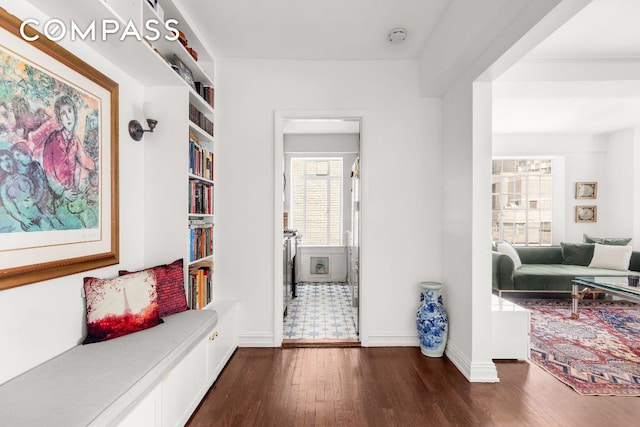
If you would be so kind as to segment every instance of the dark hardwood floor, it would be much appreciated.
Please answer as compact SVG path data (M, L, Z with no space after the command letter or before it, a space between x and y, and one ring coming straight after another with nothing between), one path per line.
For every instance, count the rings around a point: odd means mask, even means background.
M490 426L637 426L640 419L640 397L581 396L546 372L530 362L497 362L500 384L469 383L447 358L426 358L414 347L383 348L242 348L238 349L189 422L189 427L216 426Z

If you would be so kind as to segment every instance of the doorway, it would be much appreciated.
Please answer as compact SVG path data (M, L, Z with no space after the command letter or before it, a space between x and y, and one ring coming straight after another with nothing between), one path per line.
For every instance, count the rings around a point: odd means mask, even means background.
M282 346L312 344L338 345L359 344L360 304L360 168L361 118L339 117L306 117L302 118L282 118L281 127L282 149L280 158L275 160L282 167L282 194L276 197L276 206L281 206L281 222L278 226L282 241L282 262L275 265L282 270L282 289L282 309L276 303L276 312L281 318L276 327L281 326Z

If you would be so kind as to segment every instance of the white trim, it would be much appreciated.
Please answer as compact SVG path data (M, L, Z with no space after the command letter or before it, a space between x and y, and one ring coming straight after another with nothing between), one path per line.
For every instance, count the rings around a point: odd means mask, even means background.
M487 363L473 363L466 357L464 353L459 351L451 342L448 342L445 351L445 355L457 368L465 377L470 382L479 382L492 383L499 382L499 380L496 366L493 362Z
M408 334L405 332L391 332L379 333L373 332L368 335L368 339L365 346L363 342L361 346L372 347L392 347L396 346L411 347L419 347L419 340L416 334Z
M363 147L365 110L324 110L320 111L308 110L275 110L274 115L274 223L273 229L274 233L273 245L274 249L274 317L273 346L278 347L282 345L283 337L283 286L279 285L283 283L282 264L282 232L283 202L282 191L283 185L282 178L284 170L283 166L284 150L284 123L286 119L358 119L360 123L360 156L362 165L365 151ZM363 286L365 274L363 270L363 258L364 234L366 219L361 214L360 226L359 275L360 281L359 304L359 316L358 327L360 339L362 344L368 341L367 336L364 332L366 325L366 316L363 309L366 299L366 287ZM361 184L361 206L366 203L366 175L361 172L360 178Z
M280 342L276 344L276 341L274 335L266 333L251 333L247 334L241 334L238 339L238 347L277 347L281 346L282 342L282 338L280 338ZM282 336L282 329L281 334Z
M276 111L274 119L274 218L273 230L274 234L273 240L274 254L274 315L273 346L276 347L282 346L284 321L283 310L283 271L282 267L283 263L282 240L283 236L282 232L283 228L283 178L284 168L283 164L284 154L284 124L285 116Z

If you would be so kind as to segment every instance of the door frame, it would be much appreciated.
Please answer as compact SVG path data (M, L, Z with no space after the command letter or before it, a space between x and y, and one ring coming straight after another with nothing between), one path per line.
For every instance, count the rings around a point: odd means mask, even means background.
M363 161L365 130L365 112L361 110L330 110L326 111L290 110L275 110L274 115L274 207L273 238L274 258L273 262L274 286L274 327L273 334L275 347L282 346L284 321L283 314L283 274L282 267L283 263L282 246L283 214L283 192L284 124L287 119L347 119L360 121L360 141L359 148L361 165ZM363 314L363 307L366 300L366 289L363 285L363 254L364 238L363 231L366 221L362 214L363 201L366 188L365 175L361 170L360 178L361 210L359 233L359 294L358 321L359 339L362 343L366 324L366 318Z

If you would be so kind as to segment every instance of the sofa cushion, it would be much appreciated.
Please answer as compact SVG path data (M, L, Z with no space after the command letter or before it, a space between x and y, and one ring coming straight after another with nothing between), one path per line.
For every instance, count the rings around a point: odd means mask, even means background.
M508 256L512 259L514 265L514 269L518 269L522 264L519 256L517 252L509 242L503 241L498 243L497 244L497 251L504 254Z
M617 270L628 270L633 246L621 246L603 245L596 243L594 249L593 257L588 267L597 268L603 268Z
M156 326L162 322L158 310L156 287L156 277L153 271L146 270L135 273L110 279L102 279L91 277L84 277L84 291L86 298L86 307L87 335L84 344L108 340Z
M158 309L160 317L164 317L187 310L188 308L184 283L183 259L179 259L171 263L156 266L145 270L151 270L156 274L157 289ZM131 274L132 272L125 270L120 270L118 274L122 275Z
M561 244L563 263L567 265L588 266L593 256L594 244L566 243L562 242Z
M632 238L614 238L608 237L602 238L598 237L594 237L587 234L583 234L583 243L597 243L605 245L610 245L623 246L627 245L631 242Z
M562 264L563 262L561 246L518 246L516 249L523 264Z

